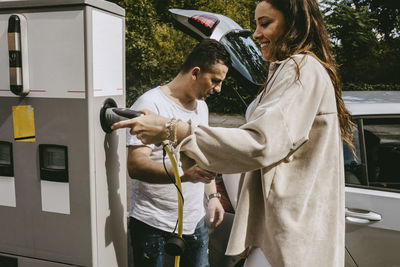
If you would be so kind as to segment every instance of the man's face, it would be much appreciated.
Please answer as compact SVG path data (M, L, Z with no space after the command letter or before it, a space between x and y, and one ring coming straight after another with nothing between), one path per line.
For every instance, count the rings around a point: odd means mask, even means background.
M197 73L194 91L197 99L205 100L209 96L212 94L221 92L222 83L224 80L228 71L228 67L221 63L214 64L209 72L202 72L201 70Z

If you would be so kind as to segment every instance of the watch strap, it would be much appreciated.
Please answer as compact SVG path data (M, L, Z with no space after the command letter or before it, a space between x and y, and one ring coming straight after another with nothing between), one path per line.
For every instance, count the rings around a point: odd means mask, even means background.
M221 197L221 195L218 191L217 193L213 193L208 195L208 200L213 199L211 198L216 198L220 199Z

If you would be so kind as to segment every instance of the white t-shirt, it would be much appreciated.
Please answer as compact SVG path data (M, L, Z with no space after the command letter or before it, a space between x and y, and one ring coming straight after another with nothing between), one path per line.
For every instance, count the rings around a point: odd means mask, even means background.
M151 226L166 231L171 232L174 230L178 216L178 199L176 187L172 184L152 184L140 181L136 179L131 179L131 203L130 216ZM146 109L166 117L179 119L186 122L190 120L204 125L208 125L208 108L205 102L200 100L197 101L197 108L193 111L185 109L169 98L157 87L146 92L132 105L131 109L137 110ZM192 234L197 224L205 214L203 203L204 193L204 183L197 183L186 182L182 184L182 191L184 199L183 216L183 234ZM150 156L152 160L162 163L162 146L148 145L153 150ZM127 146L143 145L143 143L134 136L130 135L128 128L127 133ZM171 163L167 155L165 158L166 165ZM172 177L174 173L169 173Z

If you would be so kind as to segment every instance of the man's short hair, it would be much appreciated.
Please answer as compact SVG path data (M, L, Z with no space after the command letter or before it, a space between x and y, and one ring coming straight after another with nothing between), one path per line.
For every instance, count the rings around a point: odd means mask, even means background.
M222 44L215 40L211 39L203 39L192 51L187 57L184 63L181 68L181 72L186 73L195 67L199 67L202 71L207 72L211 72L212 66L218 63L222 63L229 67L230 67L231 63L231 59L229 54L226 50Z

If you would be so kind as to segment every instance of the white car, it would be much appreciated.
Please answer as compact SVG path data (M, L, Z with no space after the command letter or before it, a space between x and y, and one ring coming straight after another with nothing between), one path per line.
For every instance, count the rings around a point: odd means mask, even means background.
M355 143L357 160L345 144L344 146L345 184L345 202L346 234L345 238L346 248L345 267L385 267L400 266L400 142L400 91L352 91L343 93L343 98L355 124ZM226 214L223 224L214 230L210 236L210 258L213 266L242 266L243 260L237 257L228 257L223 254L227 243L234 214L234 208L227 208L231 210ZM222 179L217 179L217 185L223 196L222 200L235 207L237 198L239 175L231 175L222 175ZM255 264L254 267L258 267L262 265Z
M346 266L372 267L379 266L400 266L400 123L400 91L387 92L383 91L367 91L365 92L344 92L344 99L346 106L349 110L356 125L355 143L358 159L357 161L345 146L344 152L346 179L345 201L346 205Z
M344 145L344 157L346 185L345 193L346 217L346 250L345 267L373 267L400 266L400 92L372 91L357 92L343 92L343 98L355 124L355 143L357 158L354 157L348 148ZM258 86L264 83L263 65L260 51L251 38L249 30L243 30L241 26L232 20L222 15L193 10L170 9L178 27L198 39L211 38L218 40L226 47L233 60L233 71L238 81L243 82L249 86ZM224 175L216 180L218 189L223 196L222 201L227 212L223 222L219 227L211 231L209 248L211 265L220 267L231 266L239 267L243 265L243 259L236 257L229 257L224 255L232 224L237 197L239 174L235 175ZM254 267L261 267L259 263L253 262Z

